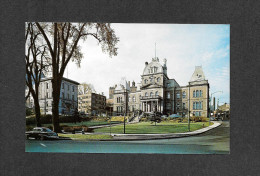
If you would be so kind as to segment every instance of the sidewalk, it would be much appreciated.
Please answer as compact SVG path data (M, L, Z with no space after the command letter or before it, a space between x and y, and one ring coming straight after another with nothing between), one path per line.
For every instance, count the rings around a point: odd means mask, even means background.
M146 140L161 139L165 139L176 138L192 136L204 133L205 132L217 127L221 125L221 123L219 122L212 121L214 124L208 127L203 128L195 131L183 133L174 133L168 134L170 133L164 134L111 134L113 137L113 139L109 139L101 140L99 141L119 141L136 140Z

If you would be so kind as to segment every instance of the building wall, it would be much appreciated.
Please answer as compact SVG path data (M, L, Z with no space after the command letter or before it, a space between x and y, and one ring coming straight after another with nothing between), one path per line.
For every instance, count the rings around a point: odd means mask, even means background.
M103 95L98 94L90 92L89 93L83 94L78 96L79 102L78 100L79 112L87 114L96 115L100 114L101 113L105 113L106 109L106 97Z
M62 80L60 93L59 112L60 115L72 115L77 107L78 102L77 104L78 98L77 100L78 90L78 84L73 82L71 82L66 79L67 80ZM46 79L42 79L42 80L39 86L39 102L40 106L41 114L52 114L52 104L53 100L52 91L52 85L51 80L52 79L48 78Z
M209 93L209 85L207 80L206 80L201 66L196 66L193 74L191 80L187 86L180 87L175 79L169 79L167 75L166 59L164 60L164 64L163 66L159 64L159 58L153 58L149 65L147 61L145 64L145 68L141 77L141 86L139 90L134 84L126 92L128 107L128 111L131 112L134 110L139 110L146 111L150 112L153 105L157 103L157 112L159 107L159 112L161 112L168 115L173 114L178 114L184 117L188 117L190 110L190 116L201 116L208 117ZM125 103L123 90L118 89L119 84L116 86L109 89L114 91L113 98L113 111L118 112L118 108L122 107L122 112L124 112ZM197 96L193 96L193 91L201 91L201 95ZM159 72L151 71L151 68L155 68L156 67ZM152 97L156 95L156 91L159 97ZM118 99L123 101L117 101ZM145 106L147 108L142 108ZM112 91L109 92L112 94ZM195 106L192 104L195 103Z

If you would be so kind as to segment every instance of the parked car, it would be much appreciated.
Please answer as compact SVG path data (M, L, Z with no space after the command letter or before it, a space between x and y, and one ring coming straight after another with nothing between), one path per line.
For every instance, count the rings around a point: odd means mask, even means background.
M36 127L31 131L29 131L25 132L26 137L28 140L31 136L32 137L36 139L39 139L43 140L48 139L57 139L59 138L57 134L57 133L54 132L48 128L44 127Z
M180 115L176 114L172 114L168 116L172 118L177 118L182 117Z
M161 118L167 118L167 115L162 115Z

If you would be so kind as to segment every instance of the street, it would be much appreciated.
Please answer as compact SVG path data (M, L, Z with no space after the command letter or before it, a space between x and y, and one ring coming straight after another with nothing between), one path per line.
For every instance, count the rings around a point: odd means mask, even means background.
M153 153L176 154L229 154L230 150L230 127L228 121L224 121L221 126L211 130L199 135L189 137L168 139L154 140L130 141L76 141L70 140L48 141L30 140L26 140L25 145L25 152L50 152L73 153Z

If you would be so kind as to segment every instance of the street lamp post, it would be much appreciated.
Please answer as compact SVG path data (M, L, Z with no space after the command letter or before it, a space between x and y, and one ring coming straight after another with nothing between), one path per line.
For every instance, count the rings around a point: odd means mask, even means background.
M190 86L188 87L189 89L189 94L188 97L189 95L188 104L188 131L190 131Z
M224 92L222 91L217 91L212 93L211 94L211 95L209 99L209 104L211 107L211 102L212 96L213 94L221 92L222 93ZM210 118L211 108L209 106L209 127L210 125Z
M125 88L124 90L124 104L125 108L124 115L124 135L125 133L125 118L127 111L127 93Z

